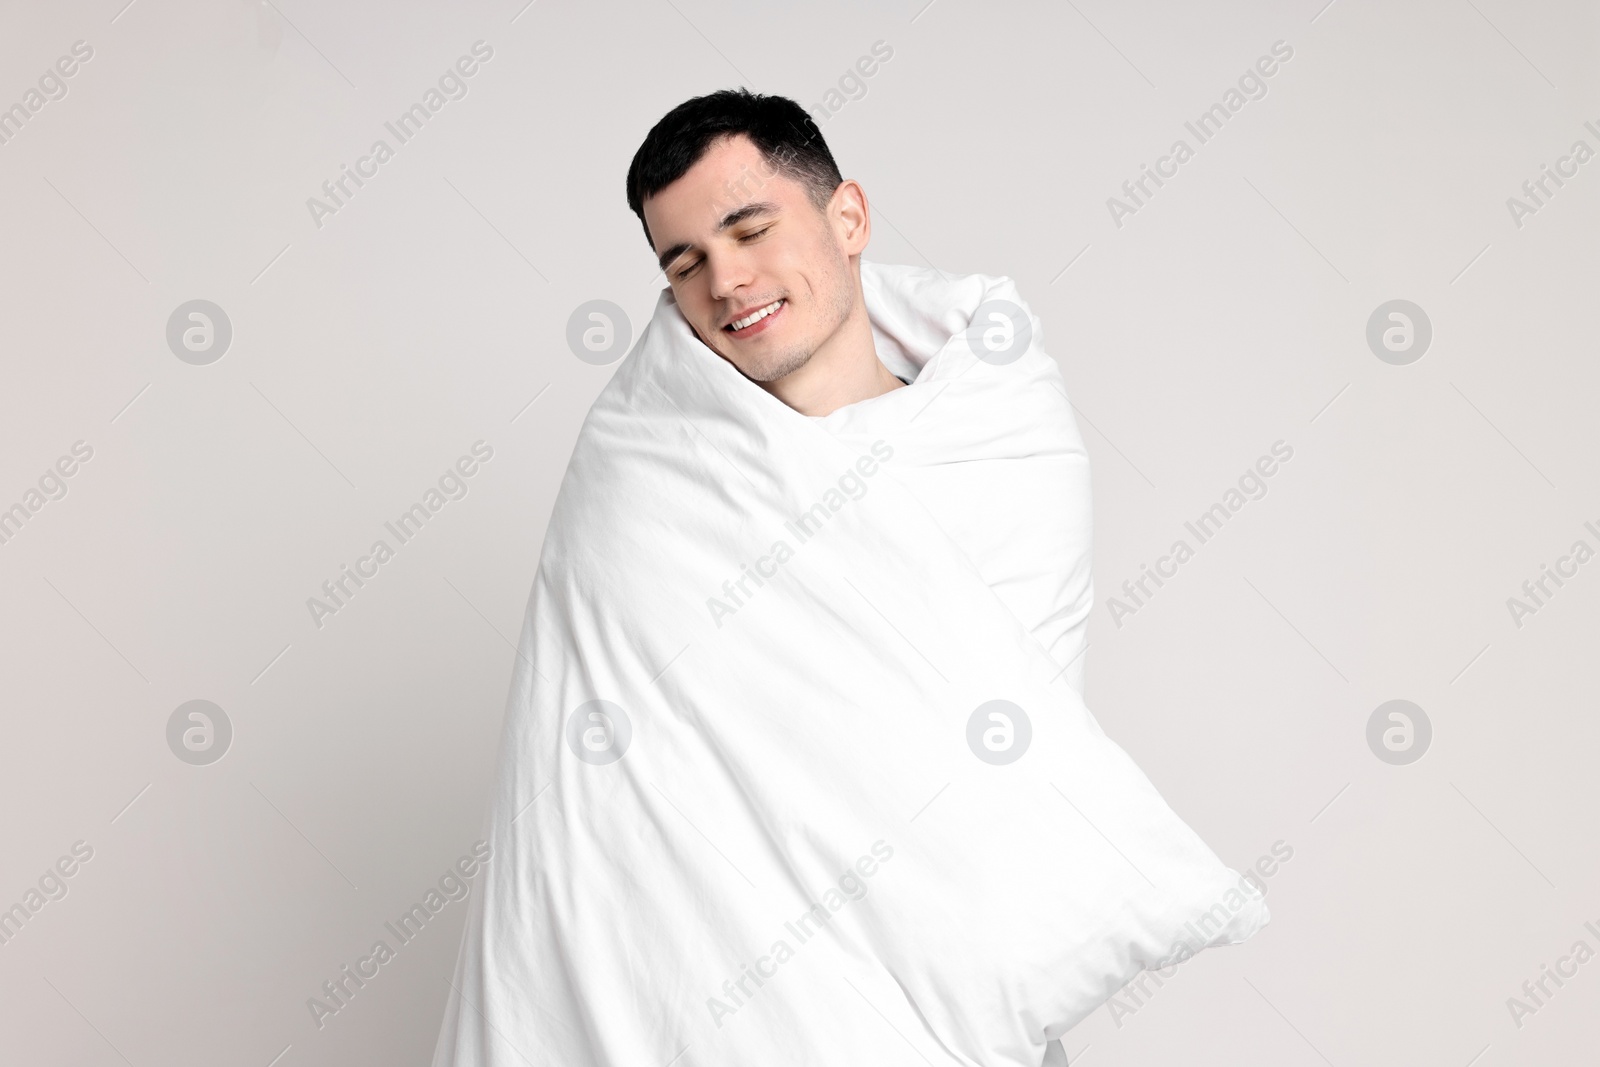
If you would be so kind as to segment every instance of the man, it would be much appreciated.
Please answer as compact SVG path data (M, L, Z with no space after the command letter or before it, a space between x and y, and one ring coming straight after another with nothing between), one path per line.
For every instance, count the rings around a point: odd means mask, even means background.
M1039 346L1039 327L1011 279L863 262L871 218L860 184L842 179L812 120L792 101L731 90L684 102L652 128L629 168L627 194L667 280L654 316L585 419L554 506L518 646L480 874L436 1052L435 1067L668 1065L672 1067L1032 1066L1063 1063L1058 1038L1140 970L1252 935L1267 915L1104 733L1080 700L1091 585L1088 461L1054 362Z
M627 180L628 203L641 220L680 310L705 344L783 402L804 414L818 416L904 386L876 357L861 286L859 259L872 234L866 195L857 181L843 179L815 124L798 105L782 98L727 91L688 101L661 119L635 155Z

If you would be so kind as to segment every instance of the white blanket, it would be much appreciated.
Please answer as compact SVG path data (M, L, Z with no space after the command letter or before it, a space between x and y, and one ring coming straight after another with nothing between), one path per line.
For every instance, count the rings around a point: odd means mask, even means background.
M1081 702L1082 655L1090 606L1088 465L1055 362L1040 348L1040 326L1009 279L861 262L864 290L880 359L914 384L817 418L794 412L699 342L665 289L647 330L591 408L557 498L524 621L486 832L495 856L472 899L435 1067L703 1067L1040 1065L1047 1042L1086 1016L1141 969L1246 938L1267 922L1266 904L1181 821ZM994 355L1007 336L995 300L1019 308L1020 357Z

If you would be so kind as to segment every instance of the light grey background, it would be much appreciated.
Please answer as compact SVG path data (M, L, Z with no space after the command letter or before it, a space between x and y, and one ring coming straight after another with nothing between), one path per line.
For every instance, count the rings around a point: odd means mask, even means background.
M1599 16L1593 3L1490 0L1076 4L733 4L702 0L425 4L113 0L6 5L0 16L0 108L16 103L80 39L94 54L1 150L0 507L11 507L80 439L94 454L1 550L0 909L12 906L80 839L94 854L0 951L0 1062L38 1064L424 1065L430 1059L466 905L454 902L320 1030L305 1004L477 840L520 620L554 494L584 412L612 372L566 350L567 316L585 300L614 300L642 327L663 282L622 195L626 164L651 124L682 98L741 83L817 106L877 40L894 52L821 126L843 170L866 187L877 223L868 258L1016 277L1063 369L1094 464L1097 604L1088 659L1088 705L1223 859L1243 869L1281 840L1295 853L1268 881L1274 923L1247 946L1203 954L1131 1012L1098 1011L1064 1042L1078 1064L1477 1065L1590 1063L1599 1033L1600 961L1588 961L1518 1026L1506 1002L1600 925L1595 693L1600 562L1591 561L1518 627L1506 602L1600 522L1594 312L1599 159L1517 226L1506 201L1580 139L1600 150ZM494 458L334 616L315 626L305 604L481 438ZM1281 438L1294 456L1137 614L1116 625L1107 602ZM305 204L481 38L494 57L320 229ZM1294 55L1136 214L1115 225L1106 200L1156 158L1280 39ZM1426 710L1434 737L1422 760L1394 767L1367 748L1366 722L1378 704L1403 697ZM223 707L235 734L221 761L190 766L167 748L168 716L195 698ZM223 359L196 367L167 348L167 317L192 298L223 307L234 333ZM1420 361L1391 366L1367 348L1367 317L1394 298L1425 309L1434 340Z

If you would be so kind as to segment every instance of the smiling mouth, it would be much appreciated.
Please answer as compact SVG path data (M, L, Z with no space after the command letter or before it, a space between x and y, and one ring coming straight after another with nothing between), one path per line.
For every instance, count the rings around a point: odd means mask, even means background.
M724 331L736 334L740 334L766 319L786 305L786 300L781 298L768 305L723 327Z

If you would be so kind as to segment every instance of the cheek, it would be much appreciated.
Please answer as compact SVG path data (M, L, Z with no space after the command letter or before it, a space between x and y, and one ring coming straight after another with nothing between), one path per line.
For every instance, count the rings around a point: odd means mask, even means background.
M680 286L673 289L673 297L686 318L693 323L702 323L708 318L708 301L690 286Z
M674 283L669 282L668 288L672 295L673 301L678 307L685 318L693 325L697 326L703 319L705 313L703 302L695 299L692 293L687 287Z
M774 268L781 271L779 283L812 306L827 302L829 292L838 284L837 277L846 265L839 258L837 246L826 231L809 231L785 247L780 258L773 263Z

